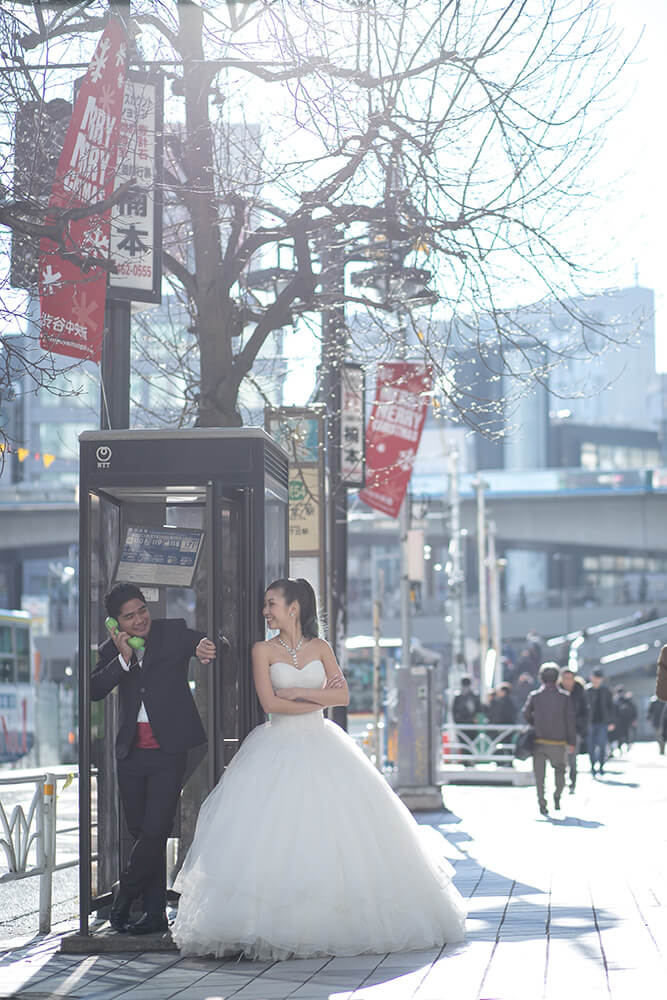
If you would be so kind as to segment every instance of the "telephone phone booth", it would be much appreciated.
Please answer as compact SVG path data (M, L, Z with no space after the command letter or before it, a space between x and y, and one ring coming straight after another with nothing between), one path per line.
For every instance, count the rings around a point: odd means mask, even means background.
M263 718L252 684L250 653L252 642L264 638L263 595L267 582L288 575L288 460L281 448L260 428L175 430L137 430L84 432L80 437L80 612L79 635L80 935L89 935L89 915L110 905L112 891L130 847L116 788L114 745L118 710L116 692L91 705L90 674L95 665L97 647L106 637L103 597L117 581L134 582L141 588L153 618L185 618L188 626L205 632L217 644L217 659L205 666L192 659L189 681L209 742L191 754L171 846L177 864L189 846L201 802L216 783L248 731Z

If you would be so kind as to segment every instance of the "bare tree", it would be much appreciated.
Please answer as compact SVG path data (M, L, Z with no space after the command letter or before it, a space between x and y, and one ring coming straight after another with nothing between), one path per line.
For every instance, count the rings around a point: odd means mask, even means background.
M189 347L180 360L189 371L182 420L209 426L240 424L239 395L271 333L324 309L343 307L368 316L352 350L372 363L396 351L396 309L405 305L400 267L429 271L440 299L429 314L410 319L419 351L435 366L440 395L461 419L472 420L479 402L456 378L457 357L473 351L494 378L500 369L527 383L545 377L551 365L568 352L586 350L587 317L570 304L594 272L579 252L574 216L582 211L591 186L590 166L614 104L614 83L623 61L602 0L380 0L301 3L277 0L222 4L174 0L132 0L132 18L142 59L161 61L171 81L166 189L171 221L165 263L180 292L196 351ZM26 64L56 66L73 38L85 53L89 32L100 32L108 5L94 0L41 12L26 5L3 5L4 56L26 94L44 94L48 73L39 80ZM528 324L516 303L555 301L573 313L573 327L557 343ZM371 293L376 280L359 285L333 280L321 263L326 255L339 268L352 259L385 268L384 298ZM274 288L259 289L252 278L278 262L278 246L290 255L290 265Z

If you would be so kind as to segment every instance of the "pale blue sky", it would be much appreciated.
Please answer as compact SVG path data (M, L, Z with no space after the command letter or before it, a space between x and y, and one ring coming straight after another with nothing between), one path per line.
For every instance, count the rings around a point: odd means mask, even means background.
M609 285L635 284L635 262L640 284L654 288L656 297L657 358L661 370L667 370L667 255L664 248L667 231L667 211L665 201L665 74L667 59L667 0L607 0L611 13L619 28L623 29L627 47L644 32L630 65L626 68L620 89L627 104L611 125L606 147L599 159L601 184L609 186L609 195L599 217L599 239L611 246L611 258L616 265Z
M591 291L640 284L654 289L656 296L656 356L659 370L667 371L667 201L664 196L667 146L665 104L667 65L667 0L600 0L601 12L607 7L612 24L622 33L621 46L628 53L636 43L636 49L618 81L616 99L618 111L609 125L605 144L596 161L598 207L592 214L587 210L579 240L591 246L592 258L598 265L605 264L605 273L592 278ZM289 380L288 393L304 397L308 389L300 376ZM287 337L288 349L299 353L296 343Z

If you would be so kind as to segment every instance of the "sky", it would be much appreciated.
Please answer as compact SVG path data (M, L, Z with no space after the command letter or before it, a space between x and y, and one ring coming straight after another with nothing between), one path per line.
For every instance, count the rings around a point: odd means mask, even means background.
M667 156L665 62L667 58L667 0L599 0L601 7L607 7L611 24L621 33L620 46L625 53L634 51L617 82L615 105L618 109L608 126L604 145L596 159L598 209L592 217L587 213L586 233L581 236L594 250L598 245L610 269L600 286L609 288L631 286L638 283L656 291L656 363L659 371L667 371L667 198L665 194ZM291 402L304 404L312 385L305 383L298 363L285 388ZM303 357L298 345L286 338L297 356ZM597 285L591 292L601 291Z
M604 200L599 219L599 239L612 248L611 254L616 266L610 277L610 286L628 286L636 283L653 288L656 294L656 356L659 370L667 371L667 256L665 252L665 240L667 233L667 203L665 199L665 62L667 51L667 0L607 0L611 16L624 34L624 45L628 49L638 40L637 48L619 83L623 107L610 125L607 141L598 161L601 187L608 186L608 196Z

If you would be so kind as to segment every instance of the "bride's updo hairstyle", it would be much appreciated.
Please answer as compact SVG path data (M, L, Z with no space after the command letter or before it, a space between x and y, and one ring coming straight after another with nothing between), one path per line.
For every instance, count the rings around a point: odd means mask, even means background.
M319 637L319 623L315 593L310 583L302 578L295 579L289 578L283 578L273 582L265 589L281 591L288 605L294 602L298 602L300 611L299 615L302 632L305 638L309 639Z

